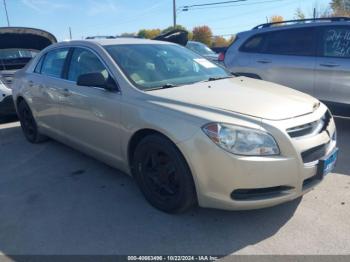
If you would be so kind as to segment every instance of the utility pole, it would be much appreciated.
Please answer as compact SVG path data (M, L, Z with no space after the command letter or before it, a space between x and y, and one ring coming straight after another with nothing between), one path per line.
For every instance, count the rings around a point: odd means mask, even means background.
M173 0L173 26L175 30L176 27L176 0Z
M71 27L69 27L69 32L70 40L72 40L72 34Z
M10 25L8 13L6 4L6 0L3 0L4 7L6 15L7 20L7 24L9 28L10 26Z
M313 18L315 21L316 17L316 8L314 8L313 11Z

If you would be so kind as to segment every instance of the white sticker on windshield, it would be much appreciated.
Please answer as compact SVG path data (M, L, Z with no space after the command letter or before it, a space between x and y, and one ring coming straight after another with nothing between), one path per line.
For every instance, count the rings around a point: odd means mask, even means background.
M193 60L202 66L206 68L216 68L217 66L213 63L209 61L206 59L200 58L202 59L195 59Z

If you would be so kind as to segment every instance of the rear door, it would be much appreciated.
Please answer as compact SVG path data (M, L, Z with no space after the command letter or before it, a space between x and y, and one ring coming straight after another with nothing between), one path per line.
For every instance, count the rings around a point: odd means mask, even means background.
M259 34L248 40L242 47L242 52L246 49L249 53L250 47L252 51L250 58L251 71L246 73L254 73L264 80L274 82L313 95L314 85L314 75L316 59L316 46L315 29L311 27L305 27L307 28L285 29Z
M89 49L81 47L75 47L70 54L70 60L66 74L66 80L63 86L64 94L61 101L61 117L66 138L71 143L86 151L88 153L93 153L98 157L102 157L104 161L108 162L112 161L115 165L120 159L120 116L121 96L119 92L114 92L98 87L77 86L77 82L79 75L90 73L102 73L106 79L112 77L109 70L96 53Z
M320 99L333 105L350 105L350 26L326 26L320 28L319 55L317 60L316 75L315 96Z
M60 101L62 97L61 86L64 81L62 78L63 69L69 50L68 48L59 48L50 51L41 57L33 73L28 78L28 83L32 96L32 101L30 101L31 107L40 126L48 131L52 134L62 133L62 126L59 118L60 116Z

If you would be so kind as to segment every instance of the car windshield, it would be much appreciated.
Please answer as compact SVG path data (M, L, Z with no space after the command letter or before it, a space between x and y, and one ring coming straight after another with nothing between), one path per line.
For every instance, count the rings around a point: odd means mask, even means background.
M105 46L105 48L122 70L131 82L137 87L145 91L165 87L171 87L203 81L230 77L229 72L187 49L181 46L170 44L124 44L122 45L113 45Z
M0 52L0 59L4 60L8 60L24 58L28 58L30 59L34 57L34 56L39 52L35 50L21 49L1 49Z
M23 49L0 49L0 70L14 70L22 68L40 51L35 50Z
M214 53L210 48L203 44L202 43L188 42L186 46L193 51L201 55L215 55L215 51Z

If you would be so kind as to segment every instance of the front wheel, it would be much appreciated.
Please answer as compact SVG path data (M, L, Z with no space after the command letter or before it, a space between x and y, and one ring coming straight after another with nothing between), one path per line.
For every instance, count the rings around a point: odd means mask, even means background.
M32 112L25 100L21 100L18 105L18 115L21 125L24 134L27 140L32 143L39 143L44 141L47 140L47 137L40 134L35 120L32 114Z
M143 139L136 148L133 158L132 165L133 173L138 184L146 199L155 207L163 211L170 213L179 213L188 210L196 201L195 188L191 172L183 156L174 144L166 138L160 135L150 135Z

